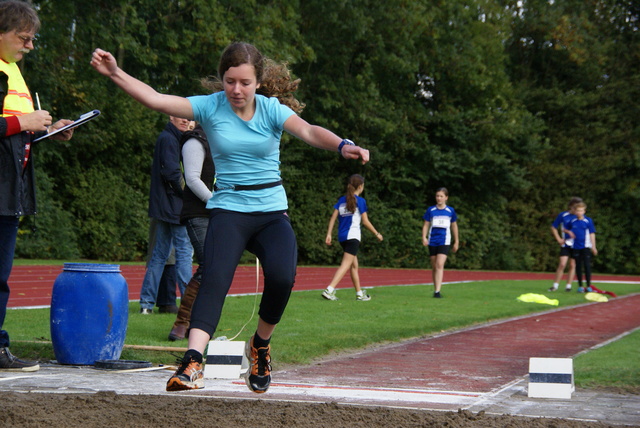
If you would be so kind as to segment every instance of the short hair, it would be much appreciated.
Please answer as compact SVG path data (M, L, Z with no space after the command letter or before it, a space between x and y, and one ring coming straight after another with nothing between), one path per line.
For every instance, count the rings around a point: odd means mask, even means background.
M24 1L8 0L0 1L0 33L7 33L11 31L22 32L20 31L37 32L40 28L41 24L36 12L30 4Z
M583 202L583 199L579 197L573 197L569 200L568 205L568 209L572 209L577 203L582 202Z
M573 206L573 208L582 208L586 209L587 208L587 204L585 202L581 201L580 202L576 202Z

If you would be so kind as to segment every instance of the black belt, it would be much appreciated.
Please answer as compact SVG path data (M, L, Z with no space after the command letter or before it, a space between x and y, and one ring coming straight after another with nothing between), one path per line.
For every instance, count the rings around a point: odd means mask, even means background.
M229 190L240 191L247 190L249 191L258 190L275 187L281 185L283 181L279 179L278 181L269 183L258 184L254 185L234 185L227 187L219 187L216 185L214 185L214 191L225 190Z

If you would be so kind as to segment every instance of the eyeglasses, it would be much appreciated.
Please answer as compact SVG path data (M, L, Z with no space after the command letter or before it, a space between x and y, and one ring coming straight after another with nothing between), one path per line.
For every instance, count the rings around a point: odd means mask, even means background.
M24 45L28 45L30 43L34 43L38 40L36 39L38 38L34 37L23 36L16 33L16 36L22 41Z

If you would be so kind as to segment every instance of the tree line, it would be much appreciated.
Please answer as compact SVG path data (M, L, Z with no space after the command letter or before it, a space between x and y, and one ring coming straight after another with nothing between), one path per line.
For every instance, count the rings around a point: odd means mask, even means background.
M272 59L286 62L301 83L297 97L307 105L301 116L369 149L372 161L364 166L340 158L336 153L318 151L287 135L281 145L282 174L288 194L291 220L298 236L300 264L336 264L340 249L325 246L323 239L334 202L343 193L347 177L355 172L364 176L371 219L386 238L381 244L364 232L361 259L362 265L428 268L427 253L420 240L423 212L434 203L434 191L442 185L450 190L449 203L458 211L461 247L447 266L465 269L554 270L559 250L550 232L550 224L572 196L582 196L596 225L600 253L593 261L595 272L638 273L640 224L634 218L639 209L640 69L640 6L632 0L470 0L381 2L372 0L190 0L157 2L151 0L33 1L43 23L36 47L21 63L27 84L55 118L73 118L92 109L102 110L102 116L77 130L71 142L43 142L34 149L38 182L39 216L24 219L18 239L17 256L32 258L83 258L118 261L144 259L148 235L147 201L154 141L168 119L139 105L89 67L90 54L97 46L113 52L123 69L162 92L185 96L205 93L199 79L216 73L218 57L228 43L239 40L251 42Z

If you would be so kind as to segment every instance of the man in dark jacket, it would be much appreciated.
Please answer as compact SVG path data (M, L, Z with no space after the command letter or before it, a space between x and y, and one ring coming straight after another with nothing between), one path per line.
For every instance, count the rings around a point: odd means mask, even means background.
M171 252L171 248L175 248L176 270L180 291L182 295L192 275L192 255L193 251L185 226L180 223L180 215L182 208L182 199L184 183L180 165L180 139L189 126L189 120L170 116L170 120L158 138L156 142L152 167L149 206L149 217L155 219L156 224L155 228L156 240L143 282L140 297L141 314L151 314L157 298L159 286L166 262Z
M72 122L68 120L61 120L52 125L51 115L45 110L34 111L33 100L16 63L34 48L35 34L41 25L35 11L28 3L20 1L0 1L0 106L1 110L0 125L0 370L25 371L34 371L40 369L36 362L23 361L12 355L9 351L10 342L8 332L2 330L10 291L8 281L12 267L20 217L24 215L36 215L35 185L32 144L34 139ZM70 129L51 138L60 140L70 140L72 133Z

